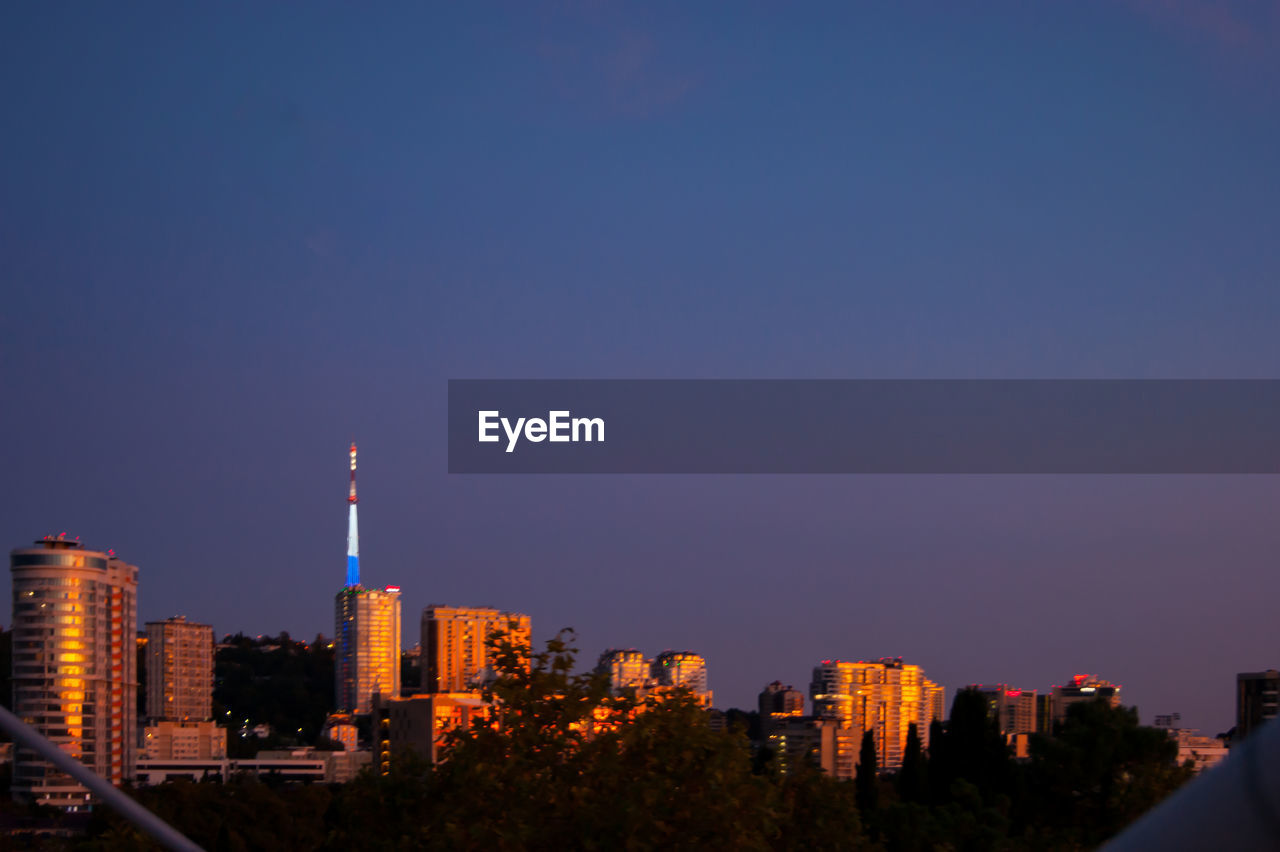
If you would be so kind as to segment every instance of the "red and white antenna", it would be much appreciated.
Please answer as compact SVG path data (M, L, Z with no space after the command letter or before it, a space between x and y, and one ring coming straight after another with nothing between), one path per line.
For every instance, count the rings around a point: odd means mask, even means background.
M348 502L354 504L358 502L356 488L357 450L356 444L353 442L350 447L349 451L350 463L350 484Z

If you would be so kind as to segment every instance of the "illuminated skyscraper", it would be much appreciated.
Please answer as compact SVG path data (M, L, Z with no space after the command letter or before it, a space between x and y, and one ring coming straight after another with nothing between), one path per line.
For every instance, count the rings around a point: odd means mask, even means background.
M399 587L389 586L380 590L357 586L343 589L336 597L336 625L335 664L337 683L336 699L338 712L365 714L372 712L374 695L380 695L383 700L400 695L400 654L401 608Z
M138 569L106 552L90 551L60 535L39 540L34 547L10 552L13 593L12 679L14 713L103 778L118 786L134 776L136 727L136 596ZM28 750L20 748L15 751L12 797L64 807L86 803L87 790Z
M943 719L944 688L925 678L921 666L904 664L900 659L883 658L874 662L824 661L814 669L811 691L815 715L837 720L835 775L840 778L853 778L864 731L872 730L877 752L877 764L880 771L900 768L910 725L915 723L922 747L928 748L930 722Z
M401 624L400 591L399 586L388 586L383 589L368 589L361 585L357 526L356 447L354 443L349 448L350 473L346 585L335 597L335 696L338 713L366 714L371 713L375 694L387 699L400 696L400 646Z
M180 616L163 621L146 623L147 716L149 721L199 722L211 719L214 661L214 643L213 630L209 625L190 623Z
M452 693L472 691L489 675L489 655L486 642L492 633L506 634L527 648L531 640L530 616L487 608L464 608L429 605L422 613L421 628L421 644L423 656L422 690L427 693Z

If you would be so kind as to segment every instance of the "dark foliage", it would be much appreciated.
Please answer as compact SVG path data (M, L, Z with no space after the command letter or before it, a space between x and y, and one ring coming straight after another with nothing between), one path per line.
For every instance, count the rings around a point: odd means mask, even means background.
M643 702L611 698L598 676L573 674L572 634L555 638L539 653L501 641L495 648L498 679L485 693L496 725L482 722L451 734L447 760L434 768L413 754L397 754L387 776L367 772L345 786L270 785L246 778L227 783L177 783L136 792L141 801L210 850L277 848L318 849L786 849L981 850L1094 848L1175 789L1190 773L1175 764L1176 750L1164 733L1138 726L1136 712L1099 703L1075 705L1054 738L1037 737L1030 762L1017 763L971 696L957 696L951 725L933 727L927 751L917 732L911 730L901 771L894 777L861 770L854 783L838 782L803 764L783 778L767 760L754 767L740 717L725 731L713 730L691 694L678 692ZM99 812L89 847L97 849L152 849L119 819ZM863 741L863 767L874 765L873 739Z
M317 741L327 715L334 707L334 655L329 643L319 636L310 644L291 639L287 632L275 637L250 638L240 634L224 639L215 656L214 714L217 721L229 727L228 748L234 757L250 757L260 749ZM268 723L273 735L265 739L241 738L238 733L246 719L250 725Z

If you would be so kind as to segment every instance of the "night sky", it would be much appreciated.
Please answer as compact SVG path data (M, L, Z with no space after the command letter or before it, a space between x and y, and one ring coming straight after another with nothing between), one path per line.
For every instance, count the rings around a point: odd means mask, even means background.
M489 605L530 613L536 641L572 625L587 663L608 646L695 650L706 655L717 706L748 706L774 678L804 689L818 660L903 656L949 688L986 681L1043 689L1086 671L1123 683L1126 702L1217 734L1233 724L1235 673L1280 666L1277 476L450 476L446 471L446 380L456 378L1280 378L1280 7L1270 2L986 3L980 16L945 3L807 4L407 4L364 11L355 4L19 4L0 11L0 392L3 400L0 541L8 549L61 530L140 565L139 622L183 613L222 632L329 634L345 567L347 442L359 443L362 569L367 583L402 585L406 648L426 604Z

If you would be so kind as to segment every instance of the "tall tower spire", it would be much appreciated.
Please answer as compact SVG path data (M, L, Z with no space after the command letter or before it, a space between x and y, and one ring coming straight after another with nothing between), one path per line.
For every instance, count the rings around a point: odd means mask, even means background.
M356 479L357 457L357 449L354 441L349 448L350 468L350 484L348 500L349 512L346 584L348 588L360 585L358 534Z

